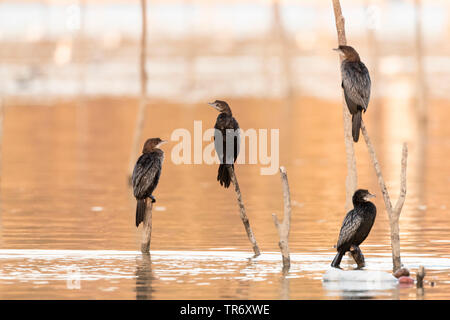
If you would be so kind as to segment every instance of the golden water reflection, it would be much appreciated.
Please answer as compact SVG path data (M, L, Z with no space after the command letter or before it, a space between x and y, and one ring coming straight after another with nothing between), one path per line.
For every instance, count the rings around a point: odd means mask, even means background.
M92 250L110 250L133 251L139 248L140 232L134 225L135 201L127 184L127 166L137 105L136 99L97 99L82 101L60 101L47 105L26 101L6 101L1 190L1 249ZM314 272L304 272L297 278L282 279L277 272L262 282L236 280L236 274L258 267L258 262L239 263L240 269L233 269L231 279L188 283L193 276L171 282L171 287L161 286L161 280L157 278L158 260L137 256L127 262L129 278L124 290L120 290L123 281L106 285L100 295L129 299L181 298L180 291L193 298L236 298L240 299L269 298L331 298L345 295L329 296L322 286L321 275L332 259L333 249L344 214L345 193L344 186L346 168L342 128L342 108L339 103L316 99L303 98L296 101L287 120L282 115L283 102L278 100L236 99L229 101L242 129L280 129L280 164L287 168L293 203L290 249L292 253L327 254L327 259L318 261ZM408 142L410 152L408 160L408 194L401 218L401 236L402 252L412 266L421 264L421 255L431 258L450 258L448 183L450 179L450 165L447 159L450 149L450 129L446 124L448 102L434 101L430 106L432 112L425 132L419 131L409 110L411 102L388 100L380 102L383 117L379 120L370 109L365 116L392 199L396 201L399 191L401 143ZM157 199L153 221L152 250L198 251L213 250L247 251L251 249L240 219L234 191L222 189L216 180L217 165L175 165L169 160L173 142L165 146L166 158L160 183L155 193ZM281 183L278 175L264 176L259 174L260 165L238 165L236 170L247 211L256 238L262 252L278 252L278 237L271 216L275 211L280 217L283 208ZM193 120L203 120L203 130L213 127L217 113L204 103L190 104L151 101L144 137L159 137L169 139L173 129L185 128L193 132ZM377 257L384 257L383 269L390 270L390 256L389 227L381 196L374 201L379 211L372 233L361 247L369 265ZM363 142L356 144L359 185L380 194L375 175ZM30 293L29 284L10 280L0 280L0 296L7 298L27 298ZM99 297L99 289L66 292L64 286L50 291L38 283L37 287L45 291L40 297L90 298ZM426 297L444 298L449 286L448 271L433 270L428 277L438 284ZM266 268L278 268L279 262L274 263ZM395 112L390 112L392 105L398 106ZM376 291L373 297L382 298Z

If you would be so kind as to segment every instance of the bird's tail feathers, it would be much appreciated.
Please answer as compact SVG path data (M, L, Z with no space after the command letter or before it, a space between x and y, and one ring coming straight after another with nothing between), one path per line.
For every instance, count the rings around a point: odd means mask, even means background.
M141 222L143 222L145 214L146 208L146 199L137 199L136 214L136 227L138 227Z
M217 179L223 187L228 188L230 185L231 181L231 177L227 167L230 165L224 164L220 164L218 171L218 174ZM234 170L234 165L232 165L231 166Z
M360 133L361 123L361 119L362 115L361 110L358 110L357 113L352 115L352 134L354 142L358 142Z

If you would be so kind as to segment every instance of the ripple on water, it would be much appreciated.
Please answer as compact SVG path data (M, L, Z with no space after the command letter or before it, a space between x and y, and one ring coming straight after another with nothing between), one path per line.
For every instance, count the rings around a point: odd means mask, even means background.
M123 292L152 289L152 298L164 298L166 294L171 294L171 290L164 287L163 283L171 283L178 288L186 291L186 296L201 298L213 293L215 287L230 286L237 290L241 286L247 287L246 283L253 283L258 288L246 293L253 298L277 298L273 292L281 294L285 286L289 286L291 298L295 299L299 298L328 297L378 297L393 296L392 290L398 290L396 283L383 283L376 281L323 281L323 275L330 271L329 263L333 257L334 253L308 254L291 254L291 270L287 276L281 276L280 254L275 252L264 253L255 259L250 259L252 253L239 251L153 251L151 256L142 256L138 251L80 250L0 250L0 260L2 264L0 271L0 288L8 286L11 290L2 290L3 297L7 299L9 295L16 297L15 287L19 292L31 288L48 288L58 283L62 285L67 282L78 280L82 283L100 283L95 290L100 297L102 292L110 294L115 297L123 297ZM439 272L450 269L450 259L421 256L406 255L402 261L413 269L420 264L431 270ZM378 272L388 276L391 268L391 260L382 254L367 259L367 272L374 274ZM83 286L77 291L71 291L73 298L83 298ZM352 267L348 258L344 258L343 268ZM441 285L448 285L448 279L441 281ZM339 271L346 275L356 271ZM206 289L199 291L194 288L199 286ZM258 283L266 283L261 288ZM305 294L305 284L309 291Z

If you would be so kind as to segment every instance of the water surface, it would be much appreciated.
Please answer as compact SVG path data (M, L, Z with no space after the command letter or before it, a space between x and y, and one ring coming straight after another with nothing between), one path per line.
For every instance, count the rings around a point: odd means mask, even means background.
M259 174L260 165L238 165L236 170L250 222L263 255L251 261L251 248L242 225L233 189L222 189L216 180L217 165L174 165L169 158L174 143L165 144L166 158L160 183L155 193L157 200L153 216L152 257L145 257L138 253L141 230L134 227L135 201L127 184L127 168L137 105L134 99L105 99L65 100L44 104L39 101L6 101L2 162L0 238L0 297L4 299L41 299L62 298L66 299L121 298L175 299L190 298L215 299L325 299L348 298L405 299L425 298L446 299L450 291L450 224L448 189L450 178L450 128L446 126L448 102L434 101L429 107L433 109L427 128L416 127L410 101L386 99L378 102L377 113L367 113L366 119L392 200L396 201L399 191L401 145L404 140L409 145L407 198L400 220L402 262L414 273L421 264L427 268L425 295L419 295L414 287L360 285L361 290L322 283L322 277L332 259L340 225L345 214L345 160L342 127L342 108L339 102L301 98L288 111L280 100L238 99L229 101L242 128L280 128L280 164L287 168L293 204L290 244L293 262L290 275L282 276L278 246L278 236L272 220L272 212L282 216L282 191L279 175L263 176ZM158 136L168 139L174 129L185 128L193 132L193 120L203 120L203 130L213 126L217 113L203 103L185 105L151 100L144 137ZM368 270L391 271L389 226L382 198L375 199L378 215L372 232L362 246ZM362 141L355 146L358 164L359 185L381 195L365 146ZM80 288L68 288L74 272L80 280ZM343 267L352 268L351 259L345 258Z

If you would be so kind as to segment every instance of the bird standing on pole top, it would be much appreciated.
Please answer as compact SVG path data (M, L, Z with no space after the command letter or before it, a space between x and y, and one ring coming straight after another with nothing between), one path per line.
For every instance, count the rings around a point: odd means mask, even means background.
M167 141L156 138L150 138L145 143L142 152L142 154L137 161L132 174L132 183L134 195L137 201L136 214L136 226L137 228L142 221L143 223L147 204L147 198L151 199L152 203L156 201L153 195L153 192L158 184L161 173L163 160L164 160L164 152L159 147Z

